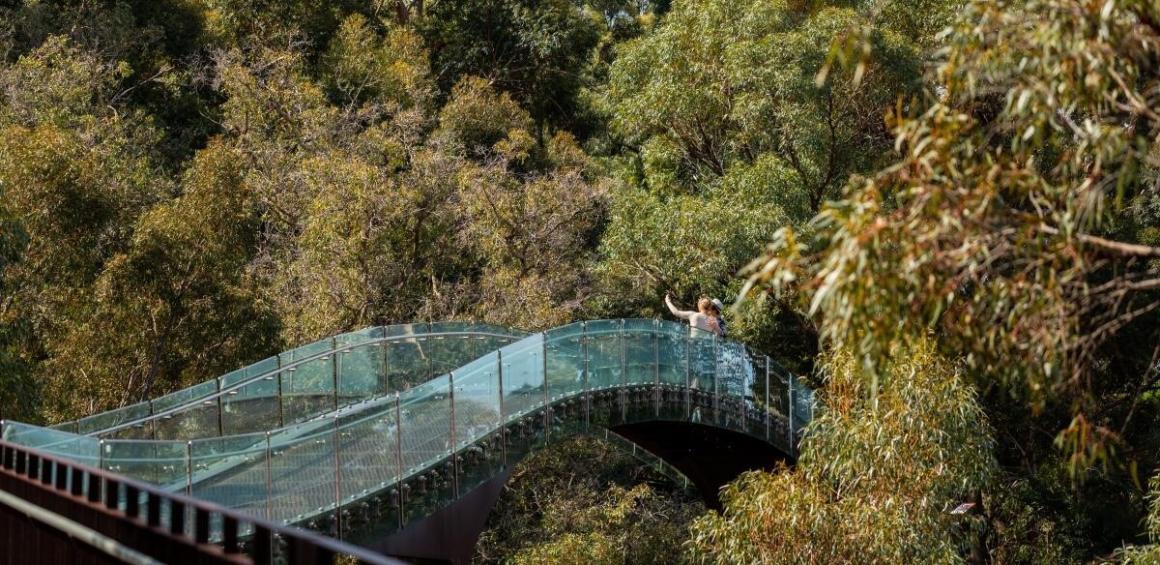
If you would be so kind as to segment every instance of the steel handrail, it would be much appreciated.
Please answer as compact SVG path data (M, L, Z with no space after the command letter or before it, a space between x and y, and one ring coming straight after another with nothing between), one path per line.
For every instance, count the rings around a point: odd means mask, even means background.
M373 339L328 350L311 355L264 373L252 376L207 395L190 400L160 412L152 413L145 417L106 428L78 435L91 437L106 434L141 425L152 420L164 418L194 407L197 404L201 404L229 394L230 392L276 375L296 368L301 365L358 347L369 346L387 342L455 336L507 338L521 339L526 336L520 336L490 332L439 332L406 336L390 336Z

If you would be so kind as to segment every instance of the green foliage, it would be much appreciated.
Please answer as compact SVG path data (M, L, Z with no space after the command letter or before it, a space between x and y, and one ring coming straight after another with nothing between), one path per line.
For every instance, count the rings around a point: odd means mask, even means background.
M482 76L503 92L507 92L527 110L538 124L567 119L576 109L576 97L581 85L581 72L599 38L599 31L594 22L567 0L463 0L434 2L425 18L418 24L429 45L437 46L432 53L432 66L442 89L447 92L465 76Z
M878 392L871 391L853 354L835 353L826 364L825 410L811 423L795 470L748 473L723 491L724 515L710 514L696 520L689 548L696 561L720 563L753 562L805 563L826 562L959 562L978 524L974 517L950 515L948 511L988 486L995 469L988 423L972 392L954 365L937 355L926 341L895 350L887 370L894 378Z
M689 523L704 507L660 476L614 445L592 437L579 437L534 454L516 466L503 495L489 518L489 527L477 546L475 561L483 563L503 562L526 563L672 563L681 556L673 550L685 537Z
M630 143L640 145L644 167L643 183L657 191L700 192L721 178L748 177L769 168L792 182L776 187L799 222L806 219L825 198L833 197L851 172L865 170L876 162L890 141L879 116L898 96L916 89L918 74L918 56L897 33L876 27L867 32L874 47L883 53L860 84L847 74L818 86L814 77L826 60L832 43L864 17L854 9L822 5L804 12L789 2L700 0L680 3L652 33L624 45L611 73L607 94L613 128Z

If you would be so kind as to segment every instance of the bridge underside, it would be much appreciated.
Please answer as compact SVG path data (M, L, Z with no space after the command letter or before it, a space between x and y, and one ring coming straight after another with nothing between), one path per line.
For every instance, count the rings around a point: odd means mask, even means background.
M789 462L790 458L771 444L746 434L710 425L670 420L651 420L609 426L610 430L628 439L659 457L690 479L709 508L720 509L719 490L744 472L751 470L771 470L780 462ZM466 564L470 562L476 544L486 525L487 519L501 494L511 472L509 467L446 506L398 531L360 540L360 544L389 555L421 562Z

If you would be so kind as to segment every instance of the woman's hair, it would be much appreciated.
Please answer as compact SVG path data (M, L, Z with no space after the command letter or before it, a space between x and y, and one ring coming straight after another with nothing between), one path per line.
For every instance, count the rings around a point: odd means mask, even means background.
M706 297L703 297L698 300L697 306L699 311L704 312L715 308L710 299Z

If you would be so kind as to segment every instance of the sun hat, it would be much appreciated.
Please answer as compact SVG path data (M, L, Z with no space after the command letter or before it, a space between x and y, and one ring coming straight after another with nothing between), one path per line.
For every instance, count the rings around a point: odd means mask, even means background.
M718 299L714 298L710 301L716 308L719 312L723 312L724 310L724 306L722 302Z

